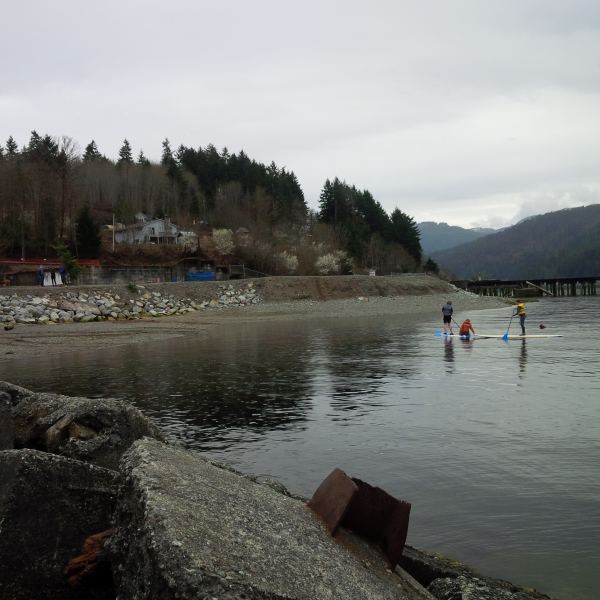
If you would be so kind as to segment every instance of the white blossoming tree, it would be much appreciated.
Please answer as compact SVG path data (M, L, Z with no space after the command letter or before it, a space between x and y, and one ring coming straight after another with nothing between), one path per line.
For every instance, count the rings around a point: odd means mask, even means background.
M222 255L228 255L232 254L235 248L235 243L233 233L231 229L213 229L212 235L216 250Z

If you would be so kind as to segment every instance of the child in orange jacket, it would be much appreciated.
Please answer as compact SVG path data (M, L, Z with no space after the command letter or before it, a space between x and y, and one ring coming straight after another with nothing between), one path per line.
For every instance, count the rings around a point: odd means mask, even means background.
M459 335L468 339L469 338L471 333L475 334L475 332L472 326L470 319L466 319L462 324L459 331Z

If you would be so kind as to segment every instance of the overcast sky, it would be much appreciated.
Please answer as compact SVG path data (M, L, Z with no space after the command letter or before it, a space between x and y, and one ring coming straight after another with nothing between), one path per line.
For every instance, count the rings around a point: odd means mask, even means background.
M167 136L173 145L204 146L210 143L294 170L310 206L316 207L324 179L337 177L371 192L388 211L397 206L419 220L443 221L462 226L504 226L527 216L560 208L600 202L600 2L596 0L434 0L403 1L257 0L123 0L92 3L78 0L3 2L0 65L0 135L3 142L11 133L22 146L32 131L73 137L83 147L93 138L103 153L115 158L124 137L153 160L160 158L161 142Z

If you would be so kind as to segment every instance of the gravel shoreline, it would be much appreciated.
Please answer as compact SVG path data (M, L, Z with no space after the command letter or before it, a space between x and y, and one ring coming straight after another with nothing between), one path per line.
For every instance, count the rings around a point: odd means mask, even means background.
M276 302L264 302L256 305L215 310L208 310L161 318L150 318L133 321L109 321L39 325L18 324L13 331L0 331L0 361L32 360L41 355L48 356L71 352L100 350L120 345L160 342L166 339L190 335L207 335L214 327L232 326L241 322L306 319L311 318L330 319L348 317L356 318L401 315L438 315L443 303L450 298L458 311L481 310L506 306L506 300L493 297L482 297L454 289L443 293L394 296L364 296L320 301L311 299Z

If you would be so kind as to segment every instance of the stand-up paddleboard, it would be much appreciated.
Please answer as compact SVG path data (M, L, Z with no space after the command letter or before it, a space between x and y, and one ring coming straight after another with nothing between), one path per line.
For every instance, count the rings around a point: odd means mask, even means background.
M564 336L561 334L537 334L515 335L507 335L509 336L501 335L484 335L488 338L501 339L520 339L541 338L557 338Z
M436 331L434 335L440 337L464 339L508 339L506 340L515 339L546 338L554 338L563 337L563 334L537 334L515 335L507 335L509 336L490 334L475 334L468 337L457 334L452 335L445 332Z
M493 336L482 334L476 334L468 336L457 334L450 334L440 331L436 331L434 335L440 337L451 339L471 340L476 339L484 339L496 337L502 337L500 336Z

